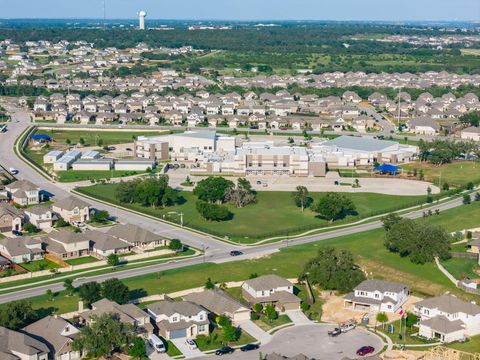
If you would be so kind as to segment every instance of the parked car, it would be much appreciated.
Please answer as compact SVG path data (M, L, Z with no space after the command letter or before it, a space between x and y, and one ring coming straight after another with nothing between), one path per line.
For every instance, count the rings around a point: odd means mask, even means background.
M124 150L129 151L134 151L130 148L127 148Z
M188 337L185 341L185 343L188 347L189 348L192 350L197 349L197 346L194 340L189 338Z
M21 236L23 235L21 231L15 230L13 230L12 233L14 236Z
M374 353L375 350L374 347L370 346L364 346L357 350L356 354L360 356L363 356Z
M223 355L230 354L234 352L234 349L228 346L226 346L222 348L217 350L215 353L215 355L221 356Z
M115 151L116 149L116 147L112 146L108 146L107 149L109 151Z
M356 324L352 322L344 324L343 323L340 327L341 331L343 332L347 332L356 328Z
M340 328L336 328L330 331L328 331L328 335L332 337L335 337L341 334L342 332Z
M9 167L9 171L12 175L16 175L20 172L18 170L12 167L10 169Z
M261 185L262 182L259 180L255 183L257 183L257 185Z
M252 343L244 345L239 349L243 352L245 352L255 350L259 348L259 345L257 344L250 344Z
M243 255L243 252L236 250L234 250L230 252L230 255L233 256L238 256Z
M166 352L166 348L164 343L159 337L154 334L151 334L148 338L148 342L152 348L156 350L157 353L164 353Z

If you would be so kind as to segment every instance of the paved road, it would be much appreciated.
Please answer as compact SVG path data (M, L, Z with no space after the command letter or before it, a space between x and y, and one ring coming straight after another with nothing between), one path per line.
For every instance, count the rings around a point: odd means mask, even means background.
M320 359L339 360L345 357L356 358L356 352L360 347L368 345L373 347L378 351L383 348L383 341L378 336L363 329L356 329L347 333L334 338L328 337L327 332L333 326L321 324L298 326L287 328L276 333L269 343L260 347L259 351L254 351L243 353L238 350L230 355L226 355L225 358L234 360L253 359L257 359L261 351L263 355L275 352L285 356L294 356L301 353L310 358ZM211 356L205 356L195 359L212 359L219 358L212 354Z
M229 253L234 246L215 239L167 224L106 205L92 201L93 206L107 210L111 215L115 216L122 222L134 223L147 229L173 238L177 238L190 245L201 249L205 244L206 253L204 257L174 261L167 263L148 266L142 268L119 271L115 273L89 277L75 281L76 286L89 281L102 281L114 277L122 279L201 263L205 261L219 263L249 259L255 258L276 252L282 247L319 241L379 228L382 224L378 221L327 232L321 234L308 236L286 241L251 247L241 247L244 255L232 258ZM15 140L28 125L29 118L26 113L18 112L13 114L13 122L8 125L8 132L0 134L0 163L6 167L14 167L20 171L19 177L34 182L47 191L53 194L58 198L69 196L68 187L60 183L51 183L26 164L17 158L13 151L13 145ZM0 295L0 303L21 299L43 294L48 289L55 291L61 291L64 287L60 284L48 285L33 288L29 288L12 293ZM438 209L441 211L462 205L462 199L456 199L440 205L433 205L432 210ZM410 212L406 217L413 218L422 217L423 210Z

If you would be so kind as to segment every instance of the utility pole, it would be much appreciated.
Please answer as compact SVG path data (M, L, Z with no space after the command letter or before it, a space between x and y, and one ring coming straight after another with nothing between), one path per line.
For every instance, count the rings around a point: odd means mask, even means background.
M400 128L400 123L401 109L400 107L401 103L401 88L399 88L398 99L398 111L397 126L399 130Z

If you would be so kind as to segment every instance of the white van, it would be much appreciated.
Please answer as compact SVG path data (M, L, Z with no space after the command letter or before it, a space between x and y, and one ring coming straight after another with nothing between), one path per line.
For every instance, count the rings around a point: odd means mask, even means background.
M148 343L149 343L151 347L157 351L157 353L165 353L166 351L165 345L163 341L157 336L155 334L151 334L148 339Z

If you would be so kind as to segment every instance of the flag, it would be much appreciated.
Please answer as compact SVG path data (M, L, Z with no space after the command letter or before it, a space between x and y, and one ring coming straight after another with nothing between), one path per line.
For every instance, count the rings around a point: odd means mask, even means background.
M400 307L399 310L399 315L403 315L405 313L402 307Z

